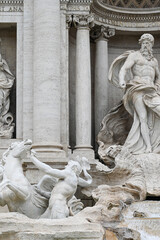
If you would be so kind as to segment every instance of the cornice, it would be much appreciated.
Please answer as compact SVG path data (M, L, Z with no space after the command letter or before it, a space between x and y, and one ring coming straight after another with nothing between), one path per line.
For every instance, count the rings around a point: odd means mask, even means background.
M160 8L154 9L143 9L145 10L139 9L129 9L123 8L125 9L120 9L116 7L109 6L106 4L102 3L102 0L94 0L92 5L91 6L91 12L95 14L95 20L96 24L102 25L101 24L109 26L116 29L123 30L129 30L134 31L135 29L141 31L146 31L146 27L149 30L159 30L160 28Z
M86 5L93 3L93 0L69 0L69 3L72 4L88 4Z
M0 0L0 5L23 5L23 0Z

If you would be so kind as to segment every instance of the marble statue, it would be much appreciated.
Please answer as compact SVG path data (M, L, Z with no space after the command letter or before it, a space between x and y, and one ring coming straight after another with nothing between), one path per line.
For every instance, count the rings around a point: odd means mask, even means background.
M9 112L10 104L10 98L9 100L10 91L13 85L15 77L13 75L10 71L7 63L2 57L0 53L0 138L11 138L14 130L13 117L13 115Z
M85 157L79 158L81 157L77 157L76 160L69 160L68 164L65 168L64 170L60 170L51 168L51 167L46 164L39 161L35 155L35 151L32 151L31 158L32 162L41 170L45 172L47 174L58 179L58 180L53 189L51 193L51 196L49 201L49 205L47 209L43 215L42 214L41 218L47 218L56 219L65 218L69 216L69 214L68 201L73 198L74 195L77 189L78 185L82 187L88 187L92 182L92 177L88 174L87 170L89 170L90 166L88 161ZM82 171L86 180L80 177L80 175Z
M89 169L89 165L86 159L84 158L81 160L80 158L75 161L70 161L65 170L56 170L51 168L47 165L42 163L36 158L31 150L32 140L23 140L25 141L11 143L11 145L3 155L3 157L0 163L0 206L4 206L7 205L10 212L17 212L25 215L31 218L40 218L45 213L46 217L60 218L61 217L73 216L83 209L83 203L78 199L74 195L78 184L84 187L89 185L92 181L91 176L87 173L87 169ZM37 184L32 186L23 173L22 162L28 155L35 164L41 169L51 169L48 171L44 170L49 175L44 175ZM78 176L82 170L87 179L87 180L82 179ZM47 214L51 206L52 210L49 216Z
M96 189L90 189L92 196L96 202L92 209L86 208L76 216L84 217L87 216L91 221L95 219L95 214L98 221L121 221L123 218L123 211L135 202L140 202L146 200L147 195L152 196L160 196L160 183L156 180L159 178L160 164L160 127L160 75L157 61L153 55L152 48L154 44L154 37L150 34L146 33L141 36L139 40L141 47L139 51L128 51L116 58L111 65L109 72L109 80L118 87L124 89L124 95L122 101L109 111L102 121L102 128L97 137L99 145L98 153L102 161L97 163L97 173L102 173L105 178L102 185L101 183ZM140 207L133 217L142 216L146 216Z
M46 195L42 193L43 189L39 192L38 189L42 181L36 186L32 186L24 175L22 165L23 160L26 156L28 152L31 148L32 140L24 140L26 141L12 143L11 145L3 155L0 167L0 182L1 180L0 187L0 205L2 206L7 205L10 212L18 212L24 214L29 217L34 218L39 218L43 214L46 209L48 205L48 197L46 196L48 192L46 191ZM44 177L43 180L47 180Z
M120 143L124 149L127 148L131 153L135 154L150 153L150 152L159 153L160 151L160 130L159 126L160 122L160 75L157 61L153 54L152 48L154 44L154 38L151 34L143 34L139 40L141 47L139 51L128 51L116 58L112 64L110 68L109 75L109 80L115 85L124 89L124 94L122 103L120 104L110 112L103 125L107 124L108 121L114 118L115 125L114 130L112 125L112 138L116 131L117 131L117 135L121 136ZM117 122L117 129L115 128Z

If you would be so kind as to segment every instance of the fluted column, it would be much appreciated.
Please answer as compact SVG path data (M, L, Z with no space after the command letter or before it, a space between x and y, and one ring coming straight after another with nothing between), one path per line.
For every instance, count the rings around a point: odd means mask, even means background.
M90 29L93 25L93 15L78 15L73 17L74 23L77 29L76 44L76 146L74 152L76 154L81 154L86 156L90 158L94 158L94 152L91 145L91 75L90 52Z
M49 160L55 158L65 156L60 143L60 1L46 0L34 0L34 61L33 59L34 67L34 92L33 97L34 101L33 110L33 136L34 144L33 146L38 152Z
M102 121L102 120L107 113L109 109L108 108L108 42L109 38L115 34L115 30L107 27L101 26L97 26L92 30L91 35L92 39L94 39L96 43L96 47L95 66L95 85L94 91L95 89L95 100L94 104L95 108L95 136L97 136L99 131L100 131L100 125Z

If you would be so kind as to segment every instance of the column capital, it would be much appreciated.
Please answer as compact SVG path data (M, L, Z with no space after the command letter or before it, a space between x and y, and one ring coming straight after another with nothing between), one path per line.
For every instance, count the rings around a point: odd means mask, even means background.
M60 9L63 10L67 10L67 6L69 2L69 0L60 0Z
M73 22L75 27L77 28L81 28L85 29L85 28L90 30L94 25L94 16L89 14L90 15L74 15L73 18Z
M66 16L66 25L67 29L69 29L71 25L73 18L72 20L72 15L68 14Z
M92 39L96 41L100 40L104 40L108 41L110 37L114 36L115 34L115 29L107 27L103 26L105 25L99 25L101 26L96 25L91 31L91 35L90 33Z

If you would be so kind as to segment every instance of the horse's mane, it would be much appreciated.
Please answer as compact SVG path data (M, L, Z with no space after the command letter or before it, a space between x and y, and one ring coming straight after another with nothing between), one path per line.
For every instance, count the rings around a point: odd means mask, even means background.
M4 166L6 162L6 158L7 158L12 149L14 149L15 145L16 147L18 142L14 142L16 143L12 143L7 150L3 153L2 158L0 164L1 165L3 165Z
M10 151L10 147L3 153L0 165L3 165L4 166L6 162L6 159Z

